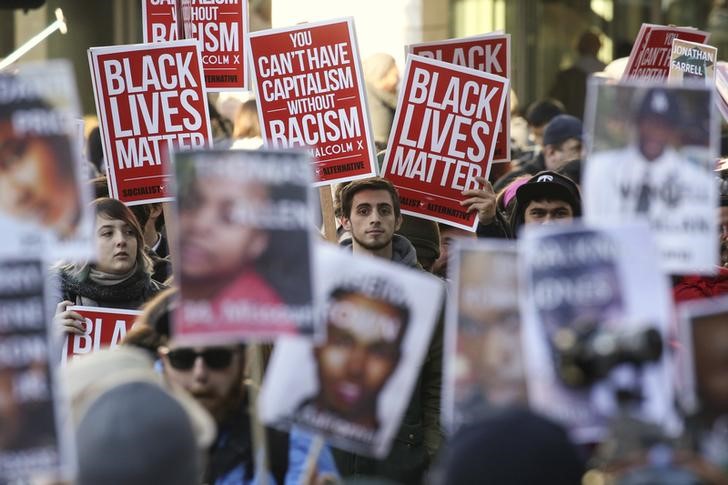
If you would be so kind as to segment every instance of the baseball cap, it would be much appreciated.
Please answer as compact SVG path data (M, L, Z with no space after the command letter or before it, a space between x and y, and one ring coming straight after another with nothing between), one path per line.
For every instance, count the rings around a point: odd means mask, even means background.
M543 145L558 145L569 139L573 139L582 140L582 122L577 118L573 116L565 114L561 114L553 118L546 126L544 132Z
M681 117L681 111L675 94L668 89L662 88L653 88L647 91L640 103L637 113L637 120L652 117L664 119L672 124L678 124Z
M516 199L521 208L525 208L530 201L544 199L561 200L567 202L572 208L575 217L581 216L581 198L579 190L575 183L570 179L553 171L543 171L536 174L523 185L518 188L516 192Z

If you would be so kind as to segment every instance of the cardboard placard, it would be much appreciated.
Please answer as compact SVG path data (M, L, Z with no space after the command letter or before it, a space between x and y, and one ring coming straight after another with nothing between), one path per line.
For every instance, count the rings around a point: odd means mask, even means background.
M212 144L207 98L198 43L192 40L182 40L173 42L90 48L88 52L97 110L99 116L104 154L108 169L109 196L130 205L174 200L170 193L169 150L173 147L177 149L199 149Z
M180 288L181 300L174 318L174 336L176 341L194 343L228 343L234 341L260 341L271 340L281 335L318 335L314 319L311 254L315 228L310 193L310 158L302 152L255 150L179 152L174 155L177 180L179 250L175 252L175 279Z
M617 390L638 392L637 402L630 402L629 409L637 418L660 425L666 433L674 435L680 431L681 426L673 405L673 380L666 343L671 316L671 301L667 277L659 271L657 254L648 227L642 224L612 226L598 229L578 224L551 226L527 225L518 240L522 287L521 306L529 400L533 408L565 424L577 442L594 443L603 440L611 421L620 411L617 400ZM648 329L656 330L662 343L662 354L658 361L649 361L638 367L629 360L634 355L649 355L644 338L639 334ZM574 366L568 355L575 356L584 367ZM575 385L575 379L581 379L581 385Z
M168 42L178 40L177 15L176 0L141 0L142 4L143 43Z
M594 79L589 85L585 133L589 142L582 186L585 219L594 225L639 219L648 221L656 238L663 271L673 274L713 274L719 262L718 230L716 220L718 189L713 172L719 138L713 103L714 90L706 86L671 86L642 82L623 82L619 84L605 84Z
M80 118L75 79L72 66L68 61L56 60L18 65L15 73L0 73L0 258L25 257L41 257L49 260L86 261L93 256L93 229L95 218L88 205L90 191L86 184L76 120Z
M58 392L57 355L52 349L49 321L51 317L47 302L49 288L45 288L46 274L44 264L39 260L0 262L0 351L0 462L0 481L4 483L32 483L41 477L63 481L70 480L76 462L72 430L67 428L71 420L64 420L64 400Z
M70 306L66 309L74 311L84 317L86 326L85 335L69 334L65 340L62 357L62 365L66 364L69 360L77 356L93 353L105 348L114 348L118 346L131 328L135 320L143 312L133 310L80 306Z
M636 78L663 80L667 79L670 67L670 56L674 39L679 39L697 43L706 43L710 35L709 33L686 27L665 26L650 24L642 24L641 28L630 54L627 66L623 75L623 79Z
M365 95L362 71L352 18L347 18L251 33L249 37L252 69L258 98L261 133L268 148L309 148L315 161L315 185L318 186L376 176L377 161Z
M716 89L718 94L716 97L716 104L724 120L728 121L728 63L722 61L718 61L716 69Z
M495 147L497 129L509 88L508 79L479 71L422 57L408 55L404 78L381 175L390 180L398 189L403 213L447 224L474 232L478 223L477 212L468 212L459 203L465 199L461 191L480 187L475 177L488 177Z
M491 33L478 36L414 44L407 46L407 53L447 62L493 74L510 79L511 65L510 34ZM508 91L502 110L492 163L509 162L511 157L510 138L510 90Z
M261 421L286 430L295 425L321 435L334 446L357 453L382 458L389 452L421 370L439 314L444 285L433 276L379 258L356 256L327 244L317 246L317 293L323 309L319 314L326 329L326 339L317 344L302 338L284 338L277 341L264 381L258 405Z
M247 0L227 0L223 2L213 2L202 0L179 0L181 4L185 38L199 40L207 91L213 92L245 90L249 88L245 37L248 31Z
M668 78L668 82L673 83L680 83L684 81L689 81L702 80L708 85L712 85L715 81L715 70L717 59L717 48L709 45L691 42L678 39L674 39L670 59L670 66Z
M451 432L467 424L476 422L497 407L528 403L528 399L522 351L518 291L519 292L516 243L496 240L476 240L456 239L451 247L451 262L449 268L452 284L448 300L445 339L443 410L443 423Z

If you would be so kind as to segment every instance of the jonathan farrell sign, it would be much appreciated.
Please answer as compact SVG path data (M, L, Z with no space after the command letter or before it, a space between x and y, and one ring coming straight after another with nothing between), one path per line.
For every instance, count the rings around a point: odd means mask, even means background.
M199 52L196 41L176 41L176 42L95 48L89 49L89 58L94 85L94 92L102 131L104 154L108 168L110 195L130 205L171 200L168 191L168 178L169 148L198 149L211 143L210 126Z

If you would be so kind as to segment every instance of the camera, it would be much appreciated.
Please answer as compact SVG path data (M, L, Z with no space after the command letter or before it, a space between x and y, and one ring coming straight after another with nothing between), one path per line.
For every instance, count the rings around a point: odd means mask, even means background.
M573 388L584 388L607 376L612 369L621 364L630 364L638 366L657 361L661 358L663 349L662 335L656 328L624 329L607 329L595 322L590 323L560 329L554 334L552 344L554 348L557 374L566 385Z

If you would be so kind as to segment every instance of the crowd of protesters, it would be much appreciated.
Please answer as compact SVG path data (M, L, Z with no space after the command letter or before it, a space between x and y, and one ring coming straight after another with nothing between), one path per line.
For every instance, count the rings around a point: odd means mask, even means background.
M443 373L444 305L391 451L385 459L372 459L324 444L317 449L315 436L294 427L287 433L263 427L256 418L255 399L273 346L236 344L191 347L175 341L171 323L178 299L162 208L160 203L129 207L105 194L103 177L89 181L98 197L93 201L96 262L89 264L56 263L48 276L56 286L54 326L63 334L85 334L84 317L67 307L77 305L142 311L119 350L99 352L73 361L61 374L71 402L71 419L78 435L78 484L201 484L296 483L577 484L587 477L600 481L599 473L633 472L625 483L728 483L717 466L682 442L668 459L647 441L638 455L596 467L599 443L576 447L563 427L534 412L519 408L502 409L448 437L442 430L441 413ZM572 114L583 112L583 99L546 99L534 102L523 112L513 111L512 161L491 171L491 179L477 178L480 188L463 191L461 206L479 217L476 233L401 214L398 192L387 179L376 177L339 185L334 191L338 241L343 251L377 257L448 281L448 255L454 238L516 239L524 225L567 223L582 216L581 169L585 155L582 120ZM376 145L384 150L394 115L399 74L393 58L381 53L363 61ZM714 276L673 275L675 302L728 295L728 164L715 172L721 188L720 210L715 222L721 229L721 267ZM231 120L216 113L216 145L253 150L262 146L254 98L240 101ZM220 264L207 275L210 285L230 271L225 255L228 234L202 233L196 235L209 253L218 253ZM97 129L87 139L88 174L95 175L106 172ZM592 36L579 44L584 66L599 48ZM343 362L337 372L358 372L357 365ZM233 244L255 245L252 238L233 240ZM220 183L209 190L219 196L224 187ZM721 154L728 157L727 142Z

